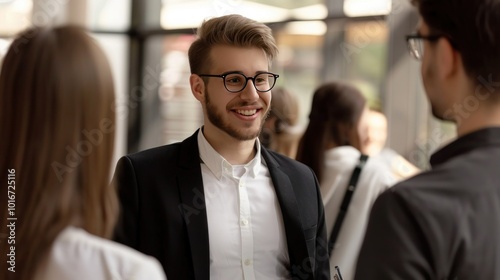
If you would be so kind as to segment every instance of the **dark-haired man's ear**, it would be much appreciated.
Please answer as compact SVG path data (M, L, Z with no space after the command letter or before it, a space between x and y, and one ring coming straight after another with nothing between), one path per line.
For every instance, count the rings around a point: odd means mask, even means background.
M445 38L442 38L436 42L437 53L436 57L438 60L439 69L437 74L439 75L441 79L447 80L455 77L457 73L463 70L459 68L462 66L460 54L454 49L449 40Z
M199 76L195 74L191 74L189 79L190 83L191 90L193 95L197 100L201 102L205 100L205 84L202 78Z

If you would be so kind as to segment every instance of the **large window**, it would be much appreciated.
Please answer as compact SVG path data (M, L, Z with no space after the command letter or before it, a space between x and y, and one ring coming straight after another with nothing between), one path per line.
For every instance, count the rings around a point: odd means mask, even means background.
M94 30L117 31L125 32L129 30L131 23L131 0L87 0L87 21L90 28Z

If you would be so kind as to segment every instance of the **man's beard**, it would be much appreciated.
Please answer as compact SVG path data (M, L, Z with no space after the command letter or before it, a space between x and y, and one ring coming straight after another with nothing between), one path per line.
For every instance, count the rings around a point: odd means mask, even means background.
M247 128L243 126L239 127L239 128L227 122L225 122L217 107L212 104L207 90L205 90L206 101L205 102L205 107L207 111L207 115L209 120L213 125L226 133L232 137L238 140L243 141L252 140L258 137L263 128L265 118L261 120L260 128L256 131L251 131ZM265 115L267 117L269 110L268 110Z

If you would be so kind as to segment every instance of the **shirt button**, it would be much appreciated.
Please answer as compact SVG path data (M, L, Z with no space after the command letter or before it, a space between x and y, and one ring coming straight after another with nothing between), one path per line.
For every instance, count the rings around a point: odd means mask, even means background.
M245 187L245 183L240 183L239 186L240 187L242 188Z
M252 264L252 261L250 259L246 259L244 262L244 264L248 266Z
M248 225L248 220L244 219L241 221L242 225L246 225L244 226Z

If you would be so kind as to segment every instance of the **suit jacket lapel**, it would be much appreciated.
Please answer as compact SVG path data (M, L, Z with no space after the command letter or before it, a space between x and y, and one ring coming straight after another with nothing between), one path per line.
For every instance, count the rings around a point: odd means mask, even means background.
M183 215L190 244L190 251L192 259L195 278L197 280L209 280L210 276L209 267L209 242L207 218L203 184L197 140L198 131L181 143L178 171L178 184L181 200L181 205L179 205L179 209Z
M279 165L265 148L261 148L261 152L267 164L280 205L286 233L288 249L291 267L304 265L305 261L308 257L308 252L305 240L304 230L301 221L300 214L292 184L287 174L280 169Z

